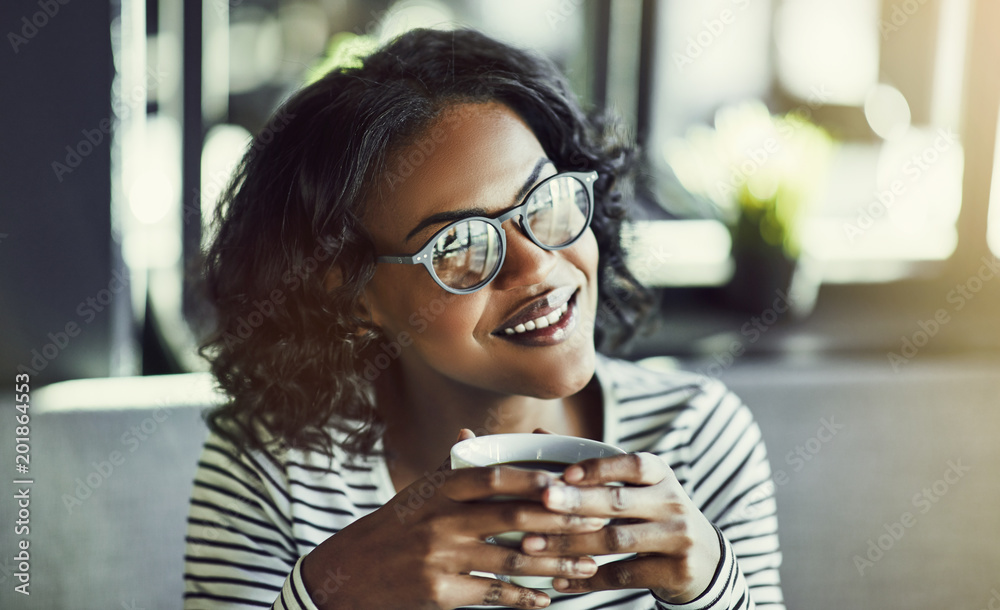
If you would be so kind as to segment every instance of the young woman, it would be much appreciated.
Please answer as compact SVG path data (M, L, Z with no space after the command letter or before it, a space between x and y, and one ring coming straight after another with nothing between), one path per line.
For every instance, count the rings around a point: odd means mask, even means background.
M186 570L186 607L366 608L555 607L570 609L683 608L783 608L778 573L780 558L769 465L758 429L746 407L718 382L688 373L655 373L595 352L632 332L650 300L625 267L618 234L626 207L621 192L633 152L586 118L551 63L471 31L410 31L354 68L335 71L292 97L249 149L222 204L205 271L219 326L204 350L231 402L214 411L191 501ZM505 466L452 471L443 463L456 440L487 434L536 431L590 438L621 446L629 455L582 462L560 477ZM493 574L555 576L554 592L516 586ZM491 544L489 537L511 529L531 532L517 550ZM597 568L592 555L635 552L636 556ZM519 502L482 502L494 495L518 496Z

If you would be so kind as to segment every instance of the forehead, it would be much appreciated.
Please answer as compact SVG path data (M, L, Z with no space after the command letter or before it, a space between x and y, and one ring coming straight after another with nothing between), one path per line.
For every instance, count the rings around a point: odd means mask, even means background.
M390 159L386 172L374 189L381 195L379 202L369 208L365 223L379 248L397 249L404 247L405 237L421 220L435 213L475 208L498 212L515 204L514 199L540 159L547 155L527 124L514 112L500 103L458 104L447 108L435 122L409 146ZM422 233L409 244L414 250L426 234Z

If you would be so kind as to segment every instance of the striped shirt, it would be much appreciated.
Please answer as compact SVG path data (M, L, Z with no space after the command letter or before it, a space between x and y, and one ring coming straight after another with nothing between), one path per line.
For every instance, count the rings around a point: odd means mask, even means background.
M603 441L631 452L651 452L661 457L672 468L687 493L718 530L723 557L709 589L696 600L679 606L658 599L648 590L629 589L569 595L554 593L550 607L557 610L744 609L784 610L778 570L781 561L771 471L760 432L748 408L718 381L686 372L655 372L635 364L599 356L596 375L603 394ZM185 609L264 607L313 610L339 587L335 573L310 597L301 578L302 558L324 540L389 501L396 493L384 457L357 458L335 449L333 459L315 452L289 450L271 455L242 451L213 433L207 440L197 469L190 505L185 562Z

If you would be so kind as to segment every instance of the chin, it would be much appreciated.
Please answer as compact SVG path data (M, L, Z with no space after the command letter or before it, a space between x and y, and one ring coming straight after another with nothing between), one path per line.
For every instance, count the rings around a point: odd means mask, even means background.
M559 356L551 366L543 366L544 372L535 378L536 386L532 391L518 392L523 394L543 399L553 399L562 398L573 395L584 389L593 377L596 364L596 354L591 342L587 347L579 348L569 355Z

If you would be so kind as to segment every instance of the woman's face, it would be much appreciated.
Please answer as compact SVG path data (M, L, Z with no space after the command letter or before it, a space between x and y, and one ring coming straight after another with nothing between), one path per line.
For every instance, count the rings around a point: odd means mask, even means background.
M515 225L516 219L505 222L507 251L502 268L491 283L473 294L455 295L441 288L422 265L380 264L365 293L372 320L383 331L385 355L398 359L411 375L427 376L498 393L551 398L568 396L582 389L594 374L593 323L596 309L598 249L589 227L578 241L564 250L546 251L537 246ZM510 109L498 103L454 105L421 137L393 161L377 190L383 201L370 204L364 223L374 238L378 255L415 254L432 236L459 215L493 217L521 203L526 190L557 172L530 128ZM510 334L506 329L544 317L557 320L546 328ZM429 217L449 212L450 219L427 223Z

